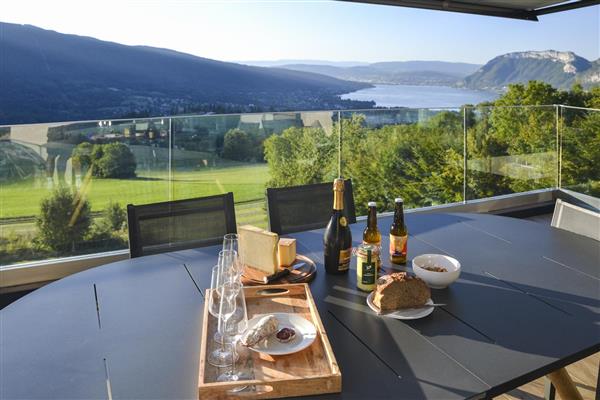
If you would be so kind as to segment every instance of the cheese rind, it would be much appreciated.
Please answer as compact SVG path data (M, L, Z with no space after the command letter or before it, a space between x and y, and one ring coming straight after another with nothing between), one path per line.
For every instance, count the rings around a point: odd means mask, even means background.
M279 264L280 266L289 267L293 264L296 258L296 239L290 238L279 238L278 250Z
M277 258L279 236L276 233L270 232L254 226L249 225L245 225L238 228L239 244L239 251L245 265L262 271L268 275L275 274L278 270L278 256Z

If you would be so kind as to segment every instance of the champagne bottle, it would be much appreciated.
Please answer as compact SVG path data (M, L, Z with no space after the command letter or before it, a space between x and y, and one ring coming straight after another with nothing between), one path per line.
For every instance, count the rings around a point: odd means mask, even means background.
M344 183L343 179L337 178L334 182L333 187L334 193L333 212L324 234L324 262L326 273L338 274L345 273L348 271L351 256L352 242L351 234L347 219L344 214L344 203L343 199Z
M394 264L405 264L407 256L407 247L408 231L404 221L403 202L402 198L395 198L395 206L394 219L390 229L390 262Z

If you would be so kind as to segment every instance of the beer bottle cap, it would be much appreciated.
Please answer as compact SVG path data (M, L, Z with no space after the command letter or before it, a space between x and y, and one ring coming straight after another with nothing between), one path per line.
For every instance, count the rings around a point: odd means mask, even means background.
M368 207L376 207L376 202L370 201L372 202L368 202Z
M399 197L395 198L395 203L403 203L403 199Z

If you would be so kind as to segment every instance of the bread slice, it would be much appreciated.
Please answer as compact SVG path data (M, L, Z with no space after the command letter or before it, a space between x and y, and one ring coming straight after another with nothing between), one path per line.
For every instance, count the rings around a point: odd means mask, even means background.
M373 303L383 312L396 310L406 308L414 308L423 306L430 299L431 295L430 289L423 280L417 277L409 275L405 272L399 272L388 275L384 275L378 279L376 289L374 293Z

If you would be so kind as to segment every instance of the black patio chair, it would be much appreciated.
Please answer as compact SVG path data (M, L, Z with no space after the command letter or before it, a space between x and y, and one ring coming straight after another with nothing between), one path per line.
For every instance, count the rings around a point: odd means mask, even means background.
M316 229L325 227L331 216L333 203L333 197L332 182L280 188L268 188L266 192L269 222L269 228L273 233L284 234L306 230ZM347 179L345 183L344 198L344 210L349 223L356 223L356 214L351 180Z
M127 208L130 257L134 258L146 255L213 245L221 243L223 236L228 233L236 233L236 226L233 193L229 192L225 194L206 197L142 205L135 205L129 204Z

